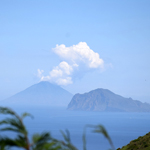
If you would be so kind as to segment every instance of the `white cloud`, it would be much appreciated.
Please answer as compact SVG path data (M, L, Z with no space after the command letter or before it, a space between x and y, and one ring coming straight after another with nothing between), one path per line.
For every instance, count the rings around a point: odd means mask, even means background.
M42 73L45 71L38 69L37 71L38 71L37 75L40 79L42 77Z
M57 55L61 57L62 61L59 65L53 68L49 73L49 75L45 76L44 77L43 72L45 71L38 69L38 77L43 81L49 81L55 83L59 85L63 85L72 84L73 82L72 80L76 77L80 77L82 76L88 71L95 69L103 69L104 65L104 63L103 59L100 58L99 54L90 49L86 42L81 42L76 45L70 46L71 47L67 47L63 44L59 45L56 45L55 49L54 47L53 50Z
M57 84L60 85L66 85L74 83L72 82L72 78L71 77L67 77L65 78L60 78L57 80L56 81Z
M59 64L59 68L61 68L65 74L70 75L73 70L72 66L67 63L67 62L64 61Z
M87 44L86 42L81 42L76 45L70 46L71 47L66 47L64 44L58 45L57 44L55 48L53 48L53 51L62 58L69 61L73 62L77 64L81 62L85 63L85 65L86 65L90 68L99 68L97 67L103 68L104 62L100 57L99 54L90 49L90 48Z
M42 75L43 71L44 70L39 70L38 68L38 73L40 73L41 82L42 81L48 81L57 83L59 85L63 85L72 84L72 80L71 76L70 76L73 71L73 67L68 64L68 63L64 61L62 62L57 66L52 69L52 71L50 71L48 76L46 76Z

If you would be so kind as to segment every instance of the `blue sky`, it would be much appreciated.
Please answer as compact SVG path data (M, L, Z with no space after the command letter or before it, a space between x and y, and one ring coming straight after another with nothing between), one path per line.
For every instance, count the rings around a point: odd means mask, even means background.
M49 76L54 69L58 71L61 62L66 62L73 68L73 63L78 65L77 69L73 69L69 72L71 73L63 76L66 78L70 76L71 80L70 84L62 85L61 86L72 93L83 93L98 88L105 88L125 97L131 97L135 99L150 103L150 58L149 60L150 52L150 0L128 0L124 1L118 0L77 0L73 1L67 0L18 0L0 0L0 71L0 99L3 99L12 95L40 81L42 77L38 77L38 69L43 71L43 77ZM80 55L78 50L73 51L77 58L73 59L72 53L71 55L73 45L77 47L80 42L85 44L86 43L93 55L92 60L96 59L94 54L99 53L99 59L103 59L103 69L100 65L94 68L90 68L90 57L86 56ZM61 57L63 56L56 49L57 43L59 47L62 43L69 51L69 55ZM56 83L54 78L49 81Z

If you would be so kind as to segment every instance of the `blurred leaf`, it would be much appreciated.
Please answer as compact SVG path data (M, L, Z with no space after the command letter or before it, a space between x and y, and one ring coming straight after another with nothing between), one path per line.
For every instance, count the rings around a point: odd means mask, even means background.
M98 125L94 127L96 128L92 131L94 132L97 133L102 133L107 139L110 138L105 128L101 125Z
M67 143L61 142L64 147L64 150L77 150L77 148L73 145L72 145L70 137L70 134L68 130L66 130L66 135L61 129L60 133L61 132L64 138Z
M83 150L86 150L86 127L85 125L82 138L83 142Z
M26 146L25 139L23 137L19 136L17 138L13 139L6 137L0 137L0 147L8 147L6 148L11 147L13 146L14 148L14 146L17 147L25 147Z
M105 128L101 125L98 125L94 127L96 128L92 131L96 133L101 133L106 137L110 144L113 150L115 150L115 148L112 141Z
M2 107L0 107L0 113L5 114L12 115L12 118L7 118L1 121L0 120L0 125L6 125L6 127L2 126L2 129L1 127L0 131L12 131L17 133L17 137L13 139L7 137L3 137L3 139L1 136L0 143L2 144L1 147L11 147L13 146L25 148L27 150L29 150L30 144L28 138L28 133L22 121L22 118L18 116L15 112L8 108ZM24 117L28 115L26 112L23 116Z
M25 117L27 117L28 116L32 118L33 120L34 117L29 113L23 113L21 116L22 121Z
M86 150L86 128L90 128L94 129L93 132L97 133L101 133L102 134L106 137L109 142L111 146L112 150L115 150L115 148L110 137L109 136L105 128L101 125L96 125L98 126L92 125L87 125L84 127L83 138L82 136L83 142L83 150Z
M16 113L9 108L4 107L0 107L0 113L4 114L8 114L16 116Z
M13 117L11 118L7 118L1 121L0 120L0 125L2 125L2 128L0 128L0 131L12 131L17 133L17 134L16 138L12 139L7 137L4 137L0 136L0 150L7 150L12 147L18 147L23 148L27 150L31 150L30 147L33 150L77 150L77 148L71 143L70 134L68 130L65 131L67 132L60 131L64 139L64 141L59 140L51 137L50 133L46 132L41 134L34 134L32 138L32 143L29 142L28 135L26 128L23 123L23 119L28 116L30 116L32 119L33 117L31 114L27 113L23 113L20 118L14 111L8 108L4 107L0 107L0 113L3 114L10 115ZM95 125L87 125L84 127L82 139L83 141L83 150L86 150L86 142L87 144L86 137L86 129L88 128L92 128L94 133L100 133L104 135L106 137L110 144L113 150L115 150L115 149L111 140L105 128L101 125L93 126Z
M69 138L67 133L66 135L62 130L60 130L61 134L62 134L64 139L65 139L66 142L70 142L70 136ZM68 132L69 132L69 131L68 130Z
M48 149L48 145L47 144L50 142L51 138L50 134L48 133L43 133L41 134L34 134L32 138L33 143L32 144L33 149L38 150L44 150L44 146L47 150ZM47 145L47 149L45 146Z
M3 131L7 131L7 130L21 133L27 135L27 132L25 127L21 121L15 118L11 118L13 119L9 118L4 119L6 120L0 121L0 125L1 125L5 124L9 126L1 129L0 130Z

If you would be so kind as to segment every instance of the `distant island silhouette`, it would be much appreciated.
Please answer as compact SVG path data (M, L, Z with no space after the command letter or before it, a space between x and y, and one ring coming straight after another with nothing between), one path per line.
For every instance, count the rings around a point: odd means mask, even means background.
M98 88L100 89L93 90L87 93L83 94L78 94L74 95L70 103L69 104L67 109L69 110L73 110L90 111L102 111L119 112L150 112L150 104L146 103L143 103L137 100L133 100L132 98L125 98L110 91L111 90L106 89Z
M7 106L8 105L21 105L38 106L36 105L43 106L64 106L66 107L70 101L73 95L64 89L59 86L55 84L53 84L47 81L44 81L40 82L31 86L24 90L4 100L0 101L0 104Z

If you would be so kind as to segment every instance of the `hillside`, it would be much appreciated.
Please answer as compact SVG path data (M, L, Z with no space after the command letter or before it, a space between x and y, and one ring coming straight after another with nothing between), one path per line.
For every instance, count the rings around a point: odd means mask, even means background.
M138 139L132 140L128 145L121 147L123 148L119 148L116 150L150 150L150 132L145 135L141 137L141 135Z
M37 84L33 85L30 87L16 94L11 97L0 102L1 105L31 105L42 105L59 106L67 106L69 102L73 95L59 86L57 85L55 85L45 81L43 81Z
M95 90L94 90L84 94L78 94L74 95L71 101L68 106L68 110L76 110L93 111L114 111L135 112L150 112L150 104L139 102L141 101L134 100L131 98L125 98L110 91L110 90L100 88Z

